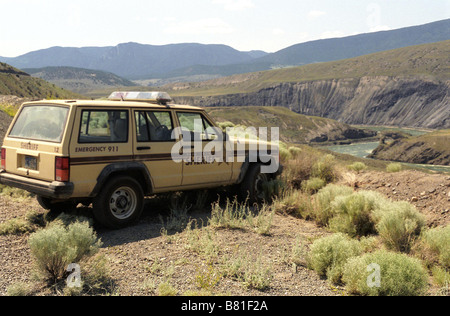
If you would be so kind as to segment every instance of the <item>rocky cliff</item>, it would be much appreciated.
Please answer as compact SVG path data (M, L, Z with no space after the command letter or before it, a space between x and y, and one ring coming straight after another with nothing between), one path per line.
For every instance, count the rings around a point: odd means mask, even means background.
M380 125L388 125L433 128L450 128L450 98L449 93L450 81L443 81L423 76L402 76L398 77L386 76L370 76L352 79L339 79L321 80L297 83L280 83L256 92L203 97L176 97L176 102L202 106L281 106L286 107L297 113L334 119L347 124Z

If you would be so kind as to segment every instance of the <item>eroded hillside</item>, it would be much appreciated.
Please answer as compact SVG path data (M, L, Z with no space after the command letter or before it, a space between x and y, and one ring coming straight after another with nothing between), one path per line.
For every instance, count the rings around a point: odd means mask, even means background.
M389 125L435 128L450 128L450 98L449 94L450 78L450 41L417 46L369 55L342 61L317 64L229 77L202 83L172 85L167 87L179 102L202 106L282 106L302 114L331 118L348 124Z

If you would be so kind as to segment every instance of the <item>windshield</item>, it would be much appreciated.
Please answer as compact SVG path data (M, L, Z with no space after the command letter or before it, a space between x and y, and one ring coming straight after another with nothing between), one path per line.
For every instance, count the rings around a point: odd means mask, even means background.
M33 106L25 106L20 113L9 135L11 137L21 138L35 140L57 142L61 142L69 111L69 107L65 107L46 105L35 105Z

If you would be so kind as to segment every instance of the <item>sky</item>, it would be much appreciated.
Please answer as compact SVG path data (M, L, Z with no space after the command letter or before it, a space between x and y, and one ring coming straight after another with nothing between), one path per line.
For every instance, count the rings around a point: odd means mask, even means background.
M143 44L162 45L177 43L224 44L241 51L260 50L275 52L295 44L320 39L346 36L424 24L450 18L450 0L316 0L312 1L292 0L121 0L0 0L1 15L0 22L0 57L15 57L28 52L55 46L72 47L99 46L114 46L121 43L134 42Z

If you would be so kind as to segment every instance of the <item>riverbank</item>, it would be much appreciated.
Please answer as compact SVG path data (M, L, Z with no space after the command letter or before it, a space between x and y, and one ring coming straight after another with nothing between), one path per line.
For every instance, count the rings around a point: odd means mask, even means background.
M398 139L389 143L381 143L372 153L369 157L382 160L403 162L417 164L426 164L450 166L450 130L441 130L435 132L423 135Z

